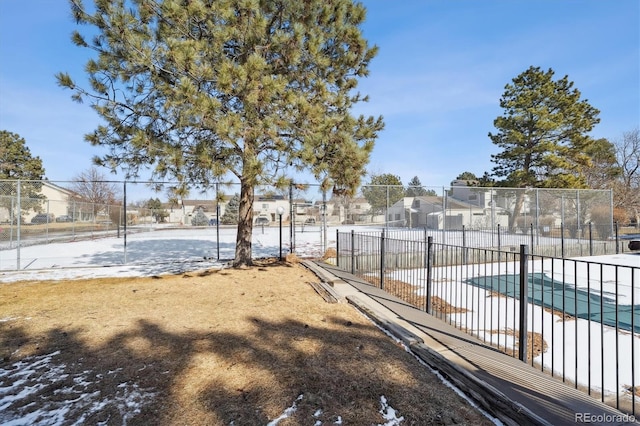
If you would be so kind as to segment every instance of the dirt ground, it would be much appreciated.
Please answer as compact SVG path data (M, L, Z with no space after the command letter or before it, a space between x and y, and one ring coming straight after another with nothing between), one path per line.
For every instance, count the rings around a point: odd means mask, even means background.
M402 416L402 424L493 424L401 347L348 304L327 304L308 283L319 279L299 264L265 260L256 266L245 270L222 269L159 277L27 282L0 284L0 408L0 422L18 418L47 420L63 418L58 423L154 425L265 425L280 417L279 425L343 424L348 425L396 424Z

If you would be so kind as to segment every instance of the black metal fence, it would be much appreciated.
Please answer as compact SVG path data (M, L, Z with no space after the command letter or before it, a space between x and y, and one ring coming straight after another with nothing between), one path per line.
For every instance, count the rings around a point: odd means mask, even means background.
M426 228L385 228L387 238L398 240L419 241L426 242L428 237L432 237L434 242L457 246L494 249L498 251L517 251L520 245L528 245L531 254L545 255L555 257L567 257L588 256L623 253L629 251L628 242L631 237L640 235L640 229L634 226L624 226L616 222L600 224L588 223L582 227L560 225L553 227L536 228L533 224L511 232L507 227L499 225L492 228L483 228L462 226L460 230L438 230ZM371 235L374 239L380 237L380 230L366 232L356 231L361 238Z
M636 415L640 406L640 254L626 253L628 264L621 264L562 258L530 253L528 245L522 244L512 251L438 243L431 234L420 238L398 238L393 232L361 233L337 233L337 266L427 312L475 336L484 342L547 372L621 410Z

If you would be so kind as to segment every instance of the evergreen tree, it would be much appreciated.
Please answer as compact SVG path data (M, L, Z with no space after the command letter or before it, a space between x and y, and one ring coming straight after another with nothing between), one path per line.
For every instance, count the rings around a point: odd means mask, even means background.
M386 209L404 197L404 190L402 182L398 176L391 174L382 174L380 175L372 175L369 183L362 187L362 194L367 200L371 207L371 214L373 215L386 212Z
M0 206L12 212L12 219L18 214L17 205L17 199L18 189L16 180L20 180L20 195L21 207L20 216L29 210L40 210L44 197L41 193L42 181L45 172L40 158L32 155L24 139L17 134L3 130L0 133L0 180L8 180L0 183Z
M150 198L146 203L145 207L151 210L151 216L155 219L157 223L165 222L166 217L170 216L168 211L162 207L162 203L159 198Z
M454 179L457 181L465 181L466 185L469 186L477 186L478 184L478 179L477 177L474 173L466 171L459 175Z
M40 158L32 155L24 139L17 134L2 130L0 133L0 179L5 180L42 180L45 172Z
M260 184L281 185L287 182L286 169L309 170L327 188L336 187L354 192L360 182L377 134L383 127L382 118L352 116L349 112L354 105L367 99L356 92L357 80L368 75L368 66L378 49L368 45L359 28L365 17L364 5L349 0L281 0L254 2L216 2L172 0L98 1L93 12L86 10L81 0L71 0L73 15L78 23L93 25L97 31L90 42L77 32L72 37L76 45L93 49L99 56L86 64L92 88L81 88L65 72L57 75L59 85L74 90L74 100L88 100L106 123L86 137L91 144L108 147L108 154L96 159L97 164L124 169L129 175L136 176L141 168L151 166L156 178L175 178L186 186L207 187L230 173L240 180L239 222L234 265L250 265L254 188Z
M240 202L240 198L239 194L235 194L229 201L225 208L225 211L220 220L221 224L237 224L238 222Z
M493 121L498 133L488 133L492 141L503 151L492 156L492 160L496 165L493 170L495 175L506 179L505 185L515 187L546 187L577 188L584 187L584 177L581 172L581 167L589 164L589 158L585 151L593 141L587 134L599 121L599 111L591 106L586 100L580 100L580 93L566 77L553 81L554 71L550 69L545 72L538 68L531 67L514 79L512 84L507 85L500 101L500 105L504 110L504 114Z
M584 167L591 163L586 149L594 141L587 135L599 121L599 111L593 107L585 100L580 99L581 94L566 77L553 81L554 70L543 71L538 67L531 67L506 86L500 101L500 107L504 109L504 114L493 121L498 133L489 133L490 140L503 150L491 157L496 166L492 169L495 176L504 178L501 184L508 187L546 187L579 188L585 187ZM514 209L510 218L509 228L514 229L515 221L521 210L524 200L524 191L518 191Z
M485 171L482 176L478 179L478 186L483 187L492 187L496 185L495 179L494 179L490 173Z
M424 196L428 195L427 191L422 185L418 176L414 176L409 183L405 191L405 196L409 197Z
M616 150L616 146L604 138L593 141L590 145L586 147L586 153L591 159L590 164L583 168L583 172L586 181L587 187L595 189L606 189L610 188L612 183L621 175L621 168L617 165Z
M202 208L199 208L196 213L196 214L192 216L191 222L193 226L204 226L208 225L209 220Z

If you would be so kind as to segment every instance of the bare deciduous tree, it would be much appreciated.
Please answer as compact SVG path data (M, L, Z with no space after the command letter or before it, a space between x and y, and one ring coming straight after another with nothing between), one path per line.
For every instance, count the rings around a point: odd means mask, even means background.
M71 189L78 194L84 202L89 203L92 207L92 213L94 216L108 211L108 206L112 206L120 203L121 190L117 184L108 180L106 176L95 167L89 169L81 172L72 179L73 181Z
M636 223L640 223L640 130L637 128L631 131L624 132L621 140L615 142L617 162L621 171L621 175L614 185L614 202L615 206L626 210L630 216L635 216Z

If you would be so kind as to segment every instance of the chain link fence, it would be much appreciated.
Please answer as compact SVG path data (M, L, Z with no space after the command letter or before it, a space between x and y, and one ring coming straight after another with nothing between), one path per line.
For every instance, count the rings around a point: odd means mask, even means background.
M343 232L350 229L399 231L424 230L441 237L441 241L469 238L468 244L495 247L508 244L506 235L561 246L561 240L549 242L549 238L557 237L609 241L615 238L611 191L595 190L524 189L454 186L450 187L363 185L353 196L339 189L323 190L320 185L293 183L283 188L256 187L253 208L253 257L272 256L292 252L303 257L320 257L336 245L336 230ZM0 180L0 271L65 265L83 249L80 244L69 244L29 254L26 247L114 238L110 246L118 255L91 256L87 263L97 266L143 262L185 261L205 258L223 260L234 258L240 190L239 182L222 182L203 189L180 192L178 182L91 182L78 188L77 182L27 181ZM193 241L192 248L187 251L169 248L176 244L172 239ZM158 231L165 232L160 240Z
M574 233L582 232L588 223L598 224L600 231L608 236L612 235L613 213L612 190L562 189L541 189L493 188L466 186L436 187L410 187L379 185L365 186L360 189L359 194L352 202L356 208L349 210L348 220L363 224L383 224L387 227L441 229L450 230L461 230L463 226L469 229L496 229L498 225L508 228L510 232L528 232L532 223L540 233L563 224ZM358 204L366 204L366 209L360 209Z

